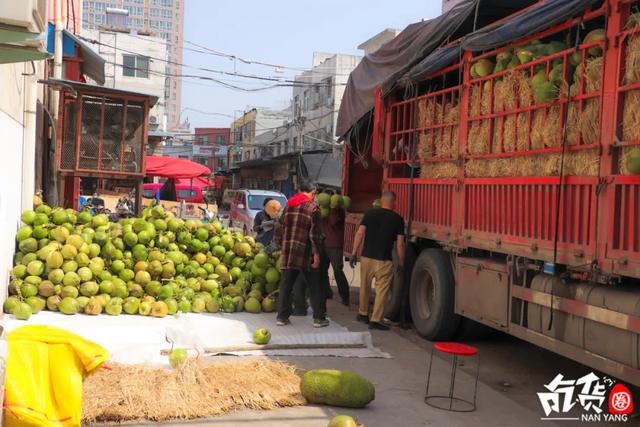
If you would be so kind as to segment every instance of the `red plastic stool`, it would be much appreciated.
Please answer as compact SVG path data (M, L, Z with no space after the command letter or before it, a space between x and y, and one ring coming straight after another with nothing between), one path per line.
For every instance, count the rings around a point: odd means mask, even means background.
M440 409L456 412L471 412L476 410L477 387L479 375L479 353L478 349L472 346L460 343L450 342L439 342L434 344L431 353L424 402L430 406ZM431 372L433 361L434 350L437 350L442 353L451 354L453 358L450 387L448 396L440 395L429 395L429 391ZM454 391L458 357L471 357L476 355L476 373L474 389L473 402L454 396ZM444 401L444 404L438 404L438 401ZM454 403L458 404L456 408Z

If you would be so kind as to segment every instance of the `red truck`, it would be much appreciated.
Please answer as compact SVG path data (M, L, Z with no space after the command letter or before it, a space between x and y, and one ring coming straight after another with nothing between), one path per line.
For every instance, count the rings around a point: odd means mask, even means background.
M418 333L430 340L452 339L466 317L560 354L640 387L640 177L639 172L640 114L640 1L621 0L568 2L547 1L516 2L521 7L488 17L474 10L452 29L441 25L453 19L457 6L441 18L421 25L439 25L442 42L378 85L372 110L345 131L343 193L353 199L345 234L345 254L351 251L355 231L364 212L384 189L397 194L397 210L405 219L410 243L405 264L407 295L413 323ZM362 77L357 67L352 74L340 115L357 108L348 99L358 90L357 79ZM372 55L384 55L396 47L391 43ZM572 4L563 11L553 3Z

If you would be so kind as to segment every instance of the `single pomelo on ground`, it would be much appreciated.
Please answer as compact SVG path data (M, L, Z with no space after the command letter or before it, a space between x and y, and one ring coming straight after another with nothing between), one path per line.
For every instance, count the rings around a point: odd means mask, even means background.
M354 418L350 416L346 415L338 415L331 420L327 427L359 427L359 426Z
M271 333L268 329L264 328L259 328L254 331L253 336L254 343L260 345L264 345L268 344L271 338Z
M309 402L336 406L356 408L361 408L365 406L375 398L375 389L372 383L354 372L325 369L309 370L303 375L300 385L301 393Z
M180 348L176 348L171 351L169 355L169 362L172 368L176 368L186 361L188 357L188 353L186 349Z

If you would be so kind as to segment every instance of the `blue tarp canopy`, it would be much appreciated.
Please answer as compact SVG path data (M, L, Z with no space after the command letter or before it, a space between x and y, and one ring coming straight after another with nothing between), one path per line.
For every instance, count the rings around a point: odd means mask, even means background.
M462 44L462 49L477 52L495 49L510 43L516 40L533 34L561 23L568 19L579 15L601 0L546 0L524 11L519 15L504 22L481 29L467 36Z
M583 13L601 0L547 0L523 10L517 15L505 21L490 25L465 36L461 43L439 48L427 56L404 75L397 83L401 86L406 86L411 83L423 80L439 70L455 63L460 57L462 50L477 52L492 50L509 44L517 40L544 30ZM480 8L484 2L480 0Z

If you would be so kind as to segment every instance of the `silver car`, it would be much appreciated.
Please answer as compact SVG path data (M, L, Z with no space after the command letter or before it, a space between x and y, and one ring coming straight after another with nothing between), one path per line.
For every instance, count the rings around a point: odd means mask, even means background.
M245 190L236 190L230 205L230 227L241 229L244 234L254 235L253 230L254 221L256 214L262 210L266 199L269 198L279 201L284 209L287 199L284 194L278 192L263 190Z

